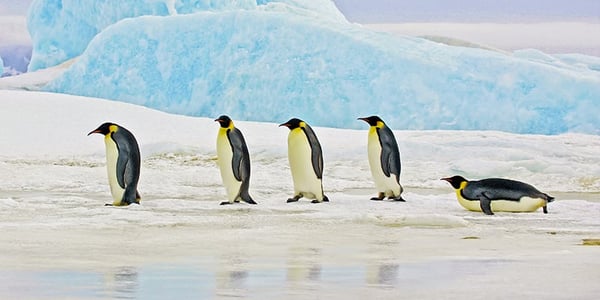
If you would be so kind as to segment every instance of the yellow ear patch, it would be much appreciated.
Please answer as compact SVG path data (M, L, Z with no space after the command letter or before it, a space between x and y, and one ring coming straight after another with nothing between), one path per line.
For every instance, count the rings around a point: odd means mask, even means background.
M384 127L384 123L381 121L377 121L377 123L375 127L379 128L383 128Z
M306 123L304 122L300 122L299 125L300 128L302 128L306 127Z
M113 133L118 131L118 126L116 125L110 125L109 128L110 133Z

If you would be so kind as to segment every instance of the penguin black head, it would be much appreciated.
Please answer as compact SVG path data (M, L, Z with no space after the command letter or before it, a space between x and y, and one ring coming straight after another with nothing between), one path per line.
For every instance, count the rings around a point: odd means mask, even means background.
M358 120L362 120L366 122L371 126L377 126L378 122L380 122L384 123L382 119L380 117L376 116L369 116L371 117L366 117L358 118Z
M98 128L88 133L88 136L94 133L99 133L105 135L111 133L111 128L113 126L118 127L118 125L113 123L107 122L98 127ZM113 127L112 131L116 131L115 130Z
M285 126L292 130L303 126L304 121L301 120L297 118L293 118L291 119L285 123L278 125L281 126Z
M444 180L448 182L452 185L453 188L458 189L459 189L462 182L464 182L469 181L464 178L464 177L457 175L454 176L445 178L441 178L440 180Z
M228 128L230 125L232 121L229 117L225 115L221 115L220 117L214 120L214 121L219 122L220 126L224 128Z

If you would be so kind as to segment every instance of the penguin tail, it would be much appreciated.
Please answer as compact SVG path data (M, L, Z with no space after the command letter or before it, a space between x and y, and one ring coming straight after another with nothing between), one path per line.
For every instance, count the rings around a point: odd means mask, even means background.
M248 193L241 193L240 197L238 198L245 202L249 204L257 204Z
M248 199L244 199L244 203L245 202L249 204L259 204L256 202L251 198L246 198Z
M546 201L549 202L553 202L555 198L549 195L545 194L543 195L546 197Z

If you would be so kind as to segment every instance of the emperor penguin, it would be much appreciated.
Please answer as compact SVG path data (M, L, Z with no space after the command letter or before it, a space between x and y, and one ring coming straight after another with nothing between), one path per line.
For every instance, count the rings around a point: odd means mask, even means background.
M311 127L305 122L297 118L293 118L285 123L278 125L288 127L290 130L288 137L288 157L294 185L294 196L286 201L289 203L298 201L302 197L314 199L311 203L329 202L328 197L324 195L322 184L323 164L322 149L317 137Z
M514 180L497 178L491 178L474 181L470 181L461 176L456 176L440 179L450 183L456 191L458 202L466 209L472 211L481 211L488 215L494 215L493 211L516 212L532 212L543 206L543 213L548 213L547 206L547 202L551 202L555 199L547 194L541 192L531 185L526 183Z
M141 199L137 189L140 173L141 161L138 143L132 133L123 127L113 123L108 122L101 125L96 129L90 132L88 136L94 133L104 134L105 138L107 167L109 183L113 200L112 204L105 204L116 206L126 206L134 203L139 204Z
M386 197L391 200L405 202L401 195L403 188L400 182L401 165L399 148L397 142L393 133L380 117L376 116L357 118L366 122L370 125L368 136L368 156L371 172L379 195L370 199L381 201Z
M221 202L222 205L237 203L241 200L250 204L257 204L249 194L250 173L251 173L249 153L247 145L241 131L235 127L233 122L227 115L222 115L214 121L219 122L220 126L217 138L217 149L218 163L222 179L226 189L229 201Z

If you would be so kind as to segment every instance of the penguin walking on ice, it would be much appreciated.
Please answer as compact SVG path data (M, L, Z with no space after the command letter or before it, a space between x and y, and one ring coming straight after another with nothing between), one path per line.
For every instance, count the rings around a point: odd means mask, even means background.
M387 197L391 200L405 202L401 195L403 188L400 182L401 165L399 148L397 142L393 133L380 117L376 116L357 118L366 122L370 125L368 136L368 155L371 172L379 195L370 199L380 201Z
M470 181L461 176L456 176L440 179L450 183L456 191L457 198L460 204L469 211L481 211L488 215L494 215L493 211L516 212L532 212L543 206L543 213L548 213L547 206L547 202L552 202L555 198L541 192L531 185L526 183L514 180L497 178L492 178L475 181Z
M88 136L94 133L104 134L105 139L107 167L109 183L113 200L112 204L105 204L116 206L126 206L134 203L139 205L141 198L137 190L140 173L141 159L138 143L132 133L123 127L113 123L108 122L101 125L96 129L87 134Z
M302 197L314 199L312 203L330 202L328 197L324 195L322 184L323 164L322 149L317 137L311 127L305 122L297 118L293 118L285 123L278 125L288 127L290 130L288 137L288 158L292 175L294 187L294 196L286 201L289 203L298 201Z
M249 194L249 186L251 170L249 152L244 138L241 131L235 127L233 122L227 115L222 115L214 121L219 122L220 126L217 138L217 149L218 163L222 179L226 189L229 200L219 203L222 205L237 203L241 200L250 204L257 204Z

